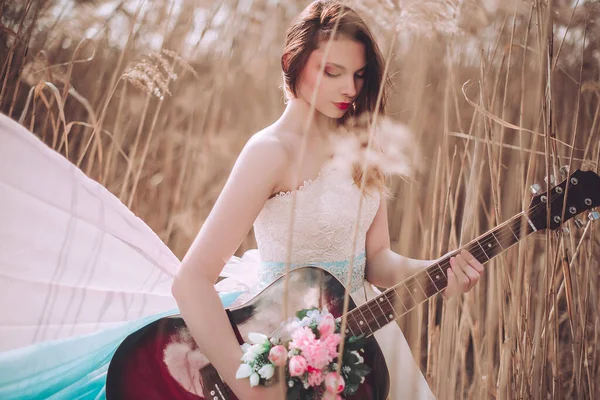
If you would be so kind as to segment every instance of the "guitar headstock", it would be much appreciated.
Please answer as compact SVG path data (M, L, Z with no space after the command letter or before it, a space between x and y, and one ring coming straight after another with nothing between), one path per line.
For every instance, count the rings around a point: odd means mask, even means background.
M548 191L538 194L532 199L529 209L527 213L530 220L537 230L549 229L554 230L558 228L561 224L573 218L582 213L600 205L600 177L592 171L588 171L576 170L559 184ZM549 204L550 210L550 226L547 226L547 220L546 205ZM595 219L599 217L598 212L590 213L590 218ZM561 214L565 203L566 203L564 218ZM567 183L569 186L567 194Z

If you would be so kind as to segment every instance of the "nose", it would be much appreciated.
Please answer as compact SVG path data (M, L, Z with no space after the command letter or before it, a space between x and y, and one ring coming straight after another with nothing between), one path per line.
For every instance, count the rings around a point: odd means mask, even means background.
M343 85L341 89L341 94L351 99L355 97L356 95L356 86L355 81L353 76L349 77L351 78L345 80Z

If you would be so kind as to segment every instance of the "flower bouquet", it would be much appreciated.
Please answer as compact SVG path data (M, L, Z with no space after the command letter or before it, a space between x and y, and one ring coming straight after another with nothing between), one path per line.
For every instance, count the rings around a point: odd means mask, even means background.
M339 319L335 319L326 309L320 310L314 308L299 311L294 318L285 324L284 331L291 339L284 341L278 338L271 338L259 333L248 333L251 344L245 343L241 346L244 353L241 364L236 373L236 378L241 379L248 378L251 386L263 385L267 386L275 382L276 367L285 368L285 378L288 386L287 399L311 400L324 398L339 399L355 394L371 369L365 364L362 355L365 339L362 335L346 337L340 374L336 373L338 366L338 346L341 340Z

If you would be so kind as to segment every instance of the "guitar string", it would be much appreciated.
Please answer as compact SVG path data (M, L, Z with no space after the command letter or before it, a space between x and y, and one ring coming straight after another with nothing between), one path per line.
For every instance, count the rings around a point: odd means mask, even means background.
M404 280L368 302L350 311L351 314L357 310L364 317L358 321L359 327L362 333L360 321L366 321L370 331L373 321L380 327L390 322L416 307L419 304L431 297L427 292L433 292L437 293L447 286L447 279L445 271L441 268L447 269L450 265L449 258L446 258ZM519 223L519 232L523 214L518 214L494 229L498 231L498 235L494 235L486 241L479 241L475 240L466 245L465 248L469 247L476 248L480 246L476 242L480 244L497 243L487 248L491 251L495 251L499 248L505 250L501 243L506 243L506 239L511 238L517 239L517 241L509 245L509 247L517 243L519 239L516 235L516 227L510 228L510 224ZM431 275L436 268L442 273L443 279L439 278L436 283ZM398 313L391 303L400 301L405 310ZM411 297L401 295L394 289L404 285L407 293ZM485 254L487 259L483 263L489 261L488 252L482 251L479 252L471 251L476 257ZM415 298L411 293L418 293L419 287L425 296L422 298ZM372 320L362 312L362 310L368 310L373 317ZM388 304L391 308L385 313L381 304L383 304L386 309ZM379 322L381 316L386 321L383 325ZM386 303L382 303L385 296ZM440 290L438 285L444 287ZM357 321L355 315L351 316ZM492 258L498 254L492 254ZM405 303L411 304L407 307Z
M447 284L446 272L450 265L449 260L452 254L444 259L416 273L390 288L366 303L348 312L348 316L352 316L356 322L355 311L359 312L363 317L356 326L362 332L360 321L364 320L372 334L370 317L364 318L364 314L361 309L368 310L379 327L383 326L377 319L376 313L387 321L384 325L398 318L429 298L425 291L441 292L430 274L437 269L441 272L444 278L437 281L445 288ZM519 213L482 236L482 240L475 239L464 246L476 249L469 252L478 260L483 254L487 259L482 261L482 265L521 240L521 228L523 224L523 217L530 219L529 216L536 216L542 212L546 212L546 203L544 202L532 207L529 214ZM400 296L395 289L403 285L409 290L407 291L413 304L408 307L402 302L402 298L408 301L407 296ZM415 300L410 289L415 293L419 286L425 297L419 300ZM391 303L400 301L405 311L398 313ZM382 298L390 305L393 314L383 312L382 303L385 307ZM562 195L552 193L550 203ZM491 251L491 258L484 249L484 245ZM504 248L501 243L507 244L507 238L513 243L508 243L508 247ZM425 290L419 281L420 277L424 282ZM395 315L394 317L388 319L388 315ZM424 279L424 275L428 275L428 279ZM411 282L416 282L417 286ZM512 242L513 238L517 241Z

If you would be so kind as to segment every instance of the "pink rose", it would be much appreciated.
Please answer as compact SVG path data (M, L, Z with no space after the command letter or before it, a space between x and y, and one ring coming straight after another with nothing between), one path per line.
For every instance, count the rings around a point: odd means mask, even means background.
M308 382L309 386L320 386L324 379L324 376L321 370L313 368L309 366L308 369Z
M341 393L345 387L345 383L343 377L338 374L334 371L329 373L325 376L325 386L327 391L331 393Z
M284 365L287 359L287 352L286 348L282 345L278 345L273 347L272 347L269 353L268 358L273 364L280 367Z
M301 356L297 355L292 357L289 361L289 371L291 376L302 376L306 371L307 367L307 363L305 358Z
M338 355L338 346L341 340L341 338L339 334L335 333L335 334L330 335L321 340L323 341L322 342L325 347L326 348L330 358L332 359Z
M290 350L297 349L301 350L305 347L312 345L316 340L315 336L311 329L307 327L301 327L292 333L292 341L290 344Z
M327 314L321 317L318 327L319 332L322 338L330 335L334 333L335 331L335 320L332 314Z

